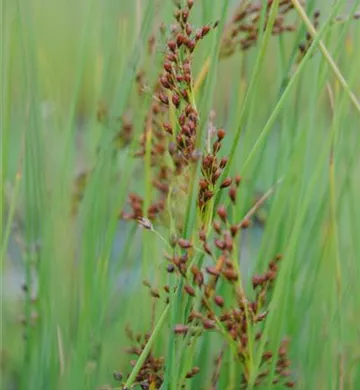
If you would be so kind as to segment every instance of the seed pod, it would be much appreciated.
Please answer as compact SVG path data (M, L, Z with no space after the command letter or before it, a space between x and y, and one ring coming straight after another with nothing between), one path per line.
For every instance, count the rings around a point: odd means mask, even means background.
M224 241L219 239L215 239L214 242L217 248L221 250L224 250L226 246Z
M195 0L189 0L187 1L187 5L189 9L190 11L192 7L193 7L194 1Z
M215 325L213 321L206 319L203 320L203 325L204 329L208 329L208 330L216 328L215 327Z
M163 288L166 293L169 293L170 289L168 285L165 285Z
M295 386L295 382L293 381L288 381L284 383L285 386L289 388L294 388Z
M161 76L160 79L160 81L163 87L167 89L171 89L169 88L171 87L169 82L165 76Z
M185 38L181 33L177 35L176 39L176 43L178 48L184 43Z
M193 30L191 25L187 23L185 27L186 34L189 36L191 35Z
M231 269L227 269L222 271L223 276L229 281L237 281L238 279L238 275L236 271Z
M230 177L229 177L225 179L224 180L220 186L221 189L226 188L230 186L232 182L232 178Z
M160 295L157 289L151 289L150 291L150 295L154 298L160 298Z
M177 45L175 41L171 40L172 41L168 41L167 45L168 45L169 50L174 53L176 49Z
M240 225L242 229L247 229L250 225L250 220L248 219L244 219L241 223Z
M206 266L206 272L210 274L210 275L217 276L219 275L219 272L216 267L212 266L208 266L207 268Z
M238 187L242 179L240 175L236 175L235 180L236 186Z
M220 168L223 168L221 169L225 168L226 165L228 161L228 157L224 156L226 157L223 157L220 161L220 165L219 163Z
M235 206L236 203L236 196L237 190L236 192L236 187L231 187L229 190L228 195L229 193L229 197L231 201Z
M191 297L195 296L195 291L193 287L189 285L185 285L184 288L185 292L191 296L193 296Z
M219 234L221 234L222 230L221 229L221 225L220 221L214 220L213 223L213 227L215 231Z
M218 179L221 175L222 171L219 167L214 173L212 176L212 181L214 185Z
M224 300L220 295L219 297L218 295L214 297L214 301L217 306L222 307L224 306Z
M225 133L226 134L224 129L219 129L217 132L217 136L219 141L220 141L225 137Z
M209 25L205 25L204 27L203 25L202 32L202 37L204 37L208 34L210 30L210 26Z
M254 275L252 279L252 283L253 289L255 289L259 286L263 285L264 284L264 280L263 276L259 275Z
M173 264L169 264L167 267L167 272L172 273L174 272L175 268Z
M169 103L168 97L163 93L160 93L159 95L159 99L163 104L168 105Z
M171 124L169 123L164 123L163 126L164 130L168 133L172 135L173 134L173 130Z
M227 218L227 213L226 209L224 205L222 205L218 207L217 212L218 215L223 222L226 222Z
M196 44L194 40L189 39L187 43L187 46L190 52L192 53L194 51Z
M175 107L178 108L180 104L180 99L178 95L177 94L173 94L172 99L172 101Z
M188 332L189 328L189 326L184 325L180 324L176 324L174 328L174 332L177 334L186 334Z
M188 19L189 15L189 11L187 9L183 9L182 14L182 19L184 23L186 23Z
M235 237L239 230L239 229L238 225L232 225L230 228L231 233L232 237Z
M199 237L200 241L205 242L206 240L206 235L205 231L201 229L199 232Z
M217 141L215 141L213 145L213 153L216 154L218 154L216 153L220 150L221 146L221 143Z
M172 72L172 64L169 62L165 62L163 66L166 72L170 72L168 73Z
M185 239L181 238L178 241L178 245L183 249L188 249L192 247L192 246L191 242Z

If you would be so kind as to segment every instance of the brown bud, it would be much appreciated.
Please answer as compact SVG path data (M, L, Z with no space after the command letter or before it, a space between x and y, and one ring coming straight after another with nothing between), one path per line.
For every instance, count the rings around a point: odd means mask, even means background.
M215 231L219 234L221 234L221 225L220 221L214 220L213 223L213 227Z
M231 233L232 237L235 237L239 230L239 229L238 225L232 225L230 228Z
M195 296L195 291L193 287L189 285L185 285L184 288L185 292L191 296L193 296L191 297Z
M224 306L224 300L220 295L219 297L218 295L214 297L214 301L217 306L222 307Z
M160 93L159 95L159 99L163 104L168 105L169 103L168 97L163 93Z
M186 23L188 19L189 15L189 11L187 9L183 9L182 14L182 18L184 23Z
M199 233L199 239L203 242L207 241L206 240L206 234L204 230L200 230Z
M206 329L211 330L209 329L214 329L215 327L215 325L213 321L206 319L204 319L203 322L203 327Z
M236 186L238 187L242 179L243 178L239 175L236 175L235 180Z
M247 229L250 225L250 221L249 219L245 219L241 222L240 227L243 229Z
M172 72L172 64L169 62L165 62L163 66L166 72L170 72L168 73Z
M219 151L221 147L221 143L219 141L215 141L217 142L214 142L213 147L213 153L215 154Z
M206 36L210 30L210 26L209 25L205 25L204 27L203 25L202 32L202 37Z
M216 170L212 176L212 182L215 184L219 177L221 176L222 171L220 168Z
M214 242L217 248L221 250L224 250L226 246L224 241L219 239L215 239Z
M187 5L189 9L190 11L192 7L193 7L194 1L195 0L189 0L187 1Z
M189 36L191 35L193 30L191 25L188 23L187 23L185 27L186 34Z
M229 193L229 197L232 203L235 204L236 202L236 196L237 190L236 192L236 187L231 187L229 190L228 195Z
M253 289L255 289L259 286L260 286L264 283L264 279L263 276L259 275L254 275L252 278L252 283Z
M195 48L196 44L194 40L189 39L187 43L187 46L190 52L193 52Z
M221 169L225 168L226 165L228 161L228 157L224 156L226 157L223 157L220 161L220 165L219 163L220 168L223 168Z
M222 275L229 281L237 281L238 279L238 275L236 271L232 269L226 269L228 270L223 270Z
M185 239L180 238L178 241L178 245L182 248L184 249L188 249L192 247L192 246L191 242Z
M220 188L226 188L230 186L232 182L232 178L231 177L227 177L229 178L223 179L225 180L221 183Z
M160 298L160 295L157 289L151 289L150 291L150 295L155 298Z
M176 41L177 47L180 47L184 42L185 38L181 33L177 35Z
M217 132L217 136L219 141L223 139L225 136L225 130L223 129L219 129Z
M208 266L207 268L206 266L206 272L210 274L210 275L217 276L219 275L219 272L216 267L212 266Z
M173 134L173 130L171 124L169 123L164 123L163 126L164 130L168 133L172 135Z
M285 386L289 388L294 388L295 386L295 382L293 381L288 381L284 383Z
M175 107L178 108L180 104L180 99L178 95L177 94L173 94L172 99L172 101Z
M174 328L174 332L177 334L184 334L188 332L189 328L189 326L184 325L180 324L176 324Z
M175 41L171 40L172 41L168 41L167 46L168 44L168 47L170 50L171 51L174 53L176 49L177 45Z
M169 89L170 88L170 84L165 76L161 76L160 79L160 81L163 87L167 89Z
M223 222L226 222L227 218L227 212L225 206L222 205L218 207L217 212L218 215Z

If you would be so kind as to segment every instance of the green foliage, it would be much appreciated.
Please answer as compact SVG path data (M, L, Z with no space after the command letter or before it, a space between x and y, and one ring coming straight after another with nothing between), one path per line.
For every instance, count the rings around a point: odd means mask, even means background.
M360 28L354 16L360 1L346 8L340 0L331 5L311 1L302 13L292 9L289 21L296 31L274 34L282 1L271 2L272 7L260 9L257 23L262 26L252 47L222 57L225 34L237 2L196 0L191 13L191 24L212 26L209 34L198 42L193 58L190 100L200 116L196 147L202 152L207 148L209 127L226 130L219 156L228 156L227 165L213 189L216 194L201 212L197 206L200 182L204 177L200 164L189 165L182 173L189 186L184 200L170 195L183 183L173 180L166 198L164 218L148 221L148 209L158 197L153 184L157 171L152 162L153 129L148 125L150 109L158 94L154 87L160 74L175 9L171 1L138 0L74 1L3 0L2 46L1 147L1 388L8 390L73 389L121 389L123 385L141 388L136 378L150 352L162 367L162 389L270 389L282 389L293 384L299 389L360 389L359 347L360 271L360 208L356 206L359 184L359 106L360 85L358 80ZM192 298L190 264L182 278L177 272L166 272L169 262L163 254L189 254L191 266L206 267L217 265L223 251L214 248L214 257L206 254L198 233L203 229L210 243L216 235L212 222L221 218L221 204L226 206L225 226L241 225L232 253L239 281L228 283L223 277L209 295L214 314L210 319L187 322L191 311L204 309L204 297L197 285ZM275 282L267 289L266 317L260 324L252 322L249 306L245 306L247 348L243 355L221 319L221 298L227 307L239 305L239 297L255 300L259 291L252 288L252 276L267 273L270 261L282 254ZM144 219L125 221L120 218L122 210L128 211L128 195L134 193L142 195ZM274 385L286 337L291 376ZM228 188L220 190L221 183L238 175L242 176L235 203L228 198ZM131 332L142 337L140 352L131 357L124 349L135 344L128 338ZM316 6L321 10L316 36L305 37ZM274 355L260 384L264 355L271 350ZM169 121L177 126L177 110L170 104ZM192 248L187 251L185 240L174 247L175 237L190 240ZM143 134L144 158L135 158ZM129 121L129 138L124 137L124 122ZM306 40L308 45L304 52L298 46ZM260 341L255 338L259 330L263 333ZM172 167L168 154L165 163ZM148 388L156 389L155 380Z

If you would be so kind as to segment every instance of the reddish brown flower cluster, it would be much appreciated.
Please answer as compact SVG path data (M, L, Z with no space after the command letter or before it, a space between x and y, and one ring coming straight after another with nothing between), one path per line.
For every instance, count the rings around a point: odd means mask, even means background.
M151 162L154 172L153 186L158 190L160 200L153 204L147 212L147 217L152 220L163 211L162 202L167 198L170 187L176 176L181 176L182 183L177 182L177 187L183 192L187 191L186 167L200 159L200 154L196 149L196 142L199 117L194 101L192 89L193 84L192 67L192 55L197 45L210 31L212 27L208 25L196 29L190 24L189 19L193 3L189 0L186 7L177 9L175 15L176 23L173 27L166 45L166 52L163 64L163 70L155 87L155 99L146 120L144 131L140 140L140 149L135 155L139 157L145 157L148 150L150 154ZM139 196L136 201L130 199L132 212L124 215L128 218L135 219L143 216L144 211L140 212L141 200ZM141 72L137 79L139 91L143 90L144 80ZM171 156L171 165L166 156Z
M254 4L253 2L249 2L244 5L240 4L231 21L226 28L221 47L220 57L227 57L234 53L237 49L246 50L256 45L258 38L260 17L263 5L259 4ZM286 24L285 19L286 14L293 9L293 6L291 0L280 0L279 7L279 13L276 17L272 31L272 35L279 35L288 32L295 31L296 27L294 24ZM268 0L267 4L265 25L265 27L268 19L270 10L273 0Z
M155 357L153 353L150 351L146 358L144 363L141 368L136 377L136 382L142 390L147 390L151 388L159 389L163 381L164 365L164 357ZM134 355L136 358L140 356L148 341L150 337L150 334L146 334L143 338L140 334L135 335L128 326L126 332L133 345L125 350L130 355ZM133 367L136 363L136 360L131 360L130 363Z
M227 163L228 159L226 156L220 159L219 160L217 155L221 148L223 140L225 136L225 131L222 129L218 129L215 140L212 145L212 149L207 152L203 157L201 163L201 170L203 178L201 179L199 183L198 204L201 211L205 208L208 202L213 198L215 187L218 183L218 181ZM230 187L233 181L229 176L220 183L220 189Z

